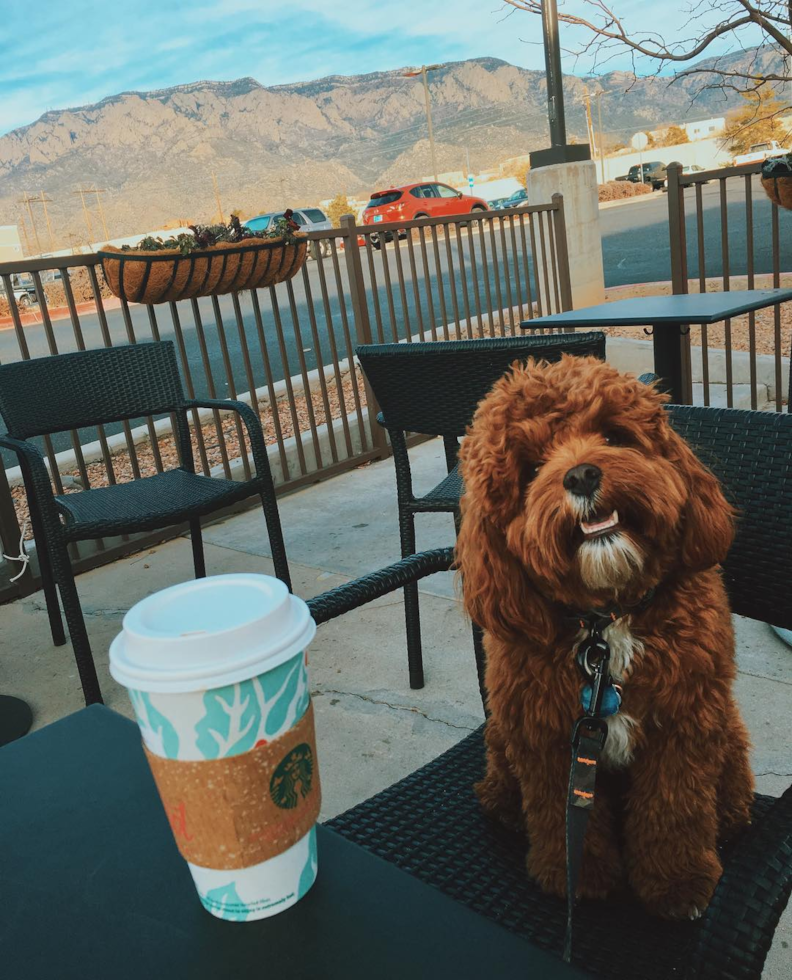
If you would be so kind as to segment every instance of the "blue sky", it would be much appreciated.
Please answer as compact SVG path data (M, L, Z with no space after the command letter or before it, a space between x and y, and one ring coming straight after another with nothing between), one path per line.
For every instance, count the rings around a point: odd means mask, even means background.
M530 69L544 67L539 18L505 8L501 0L406 0L392 3L379 0L135 0L0 0L0 133L35 121L44 111L92 103L121 91L155 89L202 79L227 80L249 75L266 85L311 79L331 74L355 74L416 64L491 55ZM657 7L646 0L614 0L638 26L649 6L656 15ZM609 68L629 68L627 56L610 61ZM573 59L565 55L565 70L575 70ZM580 5L580 0L569 0L568 7Z

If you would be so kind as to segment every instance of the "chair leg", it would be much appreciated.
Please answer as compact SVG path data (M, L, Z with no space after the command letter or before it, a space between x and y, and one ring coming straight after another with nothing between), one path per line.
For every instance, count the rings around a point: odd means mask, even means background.
M58 547L58 553L53 556L53 562L63 604L66 620L86 704L103 703L102 696L71 564L65 543Z
M476 623L472 623L472 629L473 643L480 694L486 717L489 717L490 711L489 711L485 678L486 656L483 645L483 631ZM461 526L461 514L458 507L454 512L454 521L456 534L458 538Z
M56 647L66 644L66 638L61 615L58 594L53 572L48 545L42 523L35 503L29 497L31 523L33 530L39 564L39 568L53 643Z
M289 569L278 508L273 489L271 493L261 493L260 497L265 517L275 573L276 577L286 584L291 593L292 587Z
M201 522L199 517L189 521L190 531L193 555L193 560L196 580L206 576L205 560L202 537Z
M423 667L418 584L412 583L404 588L405 617L408 659L409 680L411 689L420 689L424 687L424 672ZM402 557L407 557L415 553L416 548L414 515L400 507L400 529Z
M485 680L486 656L483 645L483 631L476 623L472 623L472 629L473 641L477 672L480 694L486 718L490 715Z

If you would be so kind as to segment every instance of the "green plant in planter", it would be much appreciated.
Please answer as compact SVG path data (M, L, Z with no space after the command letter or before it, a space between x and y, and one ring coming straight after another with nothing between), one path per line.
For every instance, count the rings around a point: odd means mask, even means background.
M761 170L762 178L772 178L792 175L792 153L786 153L784 155L767 159L763 164Z
M148 236L133 246L128 245L122 246L122 251L177 251L185 257L195 251L202 250L221 243L240 243L250 240L278 239L290 244L295 244L298 240L294 233L300 228L292 217L293 213L292 209L287 209L282 217L275 222L265 231L253 231L241 224L238 216L232 215L228 224L202 225L190 225L190 234L185 233L167 238Z

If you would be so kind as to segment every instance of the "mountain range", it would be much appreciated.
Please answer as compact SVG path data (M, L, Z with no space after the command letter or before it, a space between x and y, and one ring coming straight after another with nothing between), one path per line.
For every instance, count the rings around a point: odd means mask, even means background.
M249 77L227 82L202 81L149 92L123 92L94 104L47 112L35 122L0 136L0 224L16 224L23 213L22 196L46 194L55 244L60 247L89 239L103 236L96 204L101 200L111 238L146 231L180 219L206 223L217 216L217 196L226 215L234 208L250 213L312 203L340 192L363 197L379 186L419 179L431 172L422 82L398 70L353 76L331 76L317 80L266 87ZM478 58L445 65L428 76L439 172L465 170L468 151L472 170L483 169L547 144L545 73L523 69L494 58ZM595 77L564 76L568 135L585 138L585 94L600 95L606 140L627 140L635 131L722 114L740 100L736 94L701 90L701 79L636 79L631 74L616 71ZM48 246L40 205L33 205L42 244ZM85 194L86 216L79 189L100 189L103 194ZM754 56L748 52L733 56L734 63ZM761 53L760 61L774 58L773 52Z

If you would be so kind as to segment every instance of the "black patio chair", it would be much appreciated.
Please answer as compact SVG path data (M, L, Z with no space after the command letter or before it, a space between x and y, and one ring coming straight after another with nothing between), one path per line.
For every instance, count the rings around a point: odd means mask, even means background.
M543 894L525 874L526 838L501 827L483 814L472 788L484 775L483 729L479 729L423 768L328 823L332 829L517 934L560 954L566 922L566 902ZM697 921L672 922L653 917L628 896L619 900L579 902L575 915L573 961L597 977L622 980L758 980L779 919L792 890L792 786L779 798L756 795L751 826L722 850L724 873L706 913ZM738 533L723 570L734 613L792 628L789 582L792 575L792 416L739 410L672 406L672 423L719 477L740 512ZM433 573L453 567L453 548L420 553L307 601L316 622L323 623Z
M68 551L70 542L163 528L189 522L196 578L206 575L200 518L251 496L261 496L277 576L291 587L275 493L260 421L255 411L241 402L222 400L188 400L184 397L173 344L169 341L72 353L0 365L0 412L8 431L0 437L0 446L17 454L23 475L54 645L66 643L55 586L60 592L86 705L102 699ZM29 440L33 437L131 419L170 413L175 420L180 466L144 479L56 496L41 451ZM235 411L245 424L257 473L244 483L196 475L187 414L193 407Z
M458 341L360 346L355 350L382 411L376 420L388 430L394 457L402 558L416 553L415 514L430 512L452 513L456 527L459 517L459 502L463 489L457 466L459 438L464 435L479 402L513 363L533 357L556 362L564 353L605 358L605 335L600 332L581 332L569 334L543 335ZM425 495L414 495L407 443L407 433L443 437L448 475ZM411 689L423 688L424 681L418 589L414 582L404 589L409 679ZM474 626L474 641L477 663L481 663L480 637Z

